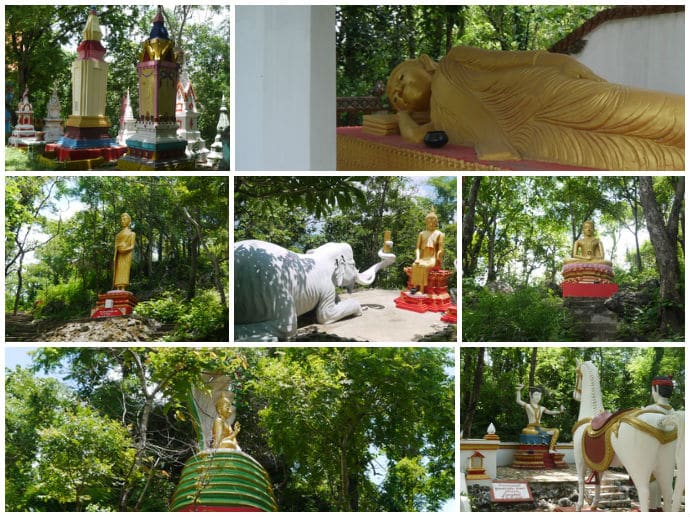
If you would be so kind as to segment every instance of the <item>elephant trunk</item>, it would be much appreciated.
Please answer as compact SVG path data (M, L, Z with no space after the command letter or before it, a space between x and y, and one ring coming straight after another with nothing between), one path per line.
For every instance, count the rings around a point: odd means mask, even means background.
M382 248L378 253L378 255L382 260L365 271L358 273L356 281L358 285L369 286L374 282L377 272L394 263L396 258L394 254L384 252Z

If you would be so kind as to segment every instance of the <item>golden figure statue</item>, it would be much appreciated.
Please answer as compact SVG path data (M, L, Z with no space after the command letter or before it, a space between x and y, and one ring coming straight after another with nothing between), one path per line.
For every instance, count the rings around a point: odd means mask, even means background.
M221 395L216 403L216 410L218 415L215 420L213 426L213 448L219 448L241 450L237 441L237 436L240 431L240 424L234 422L236 411L233 403L234 397L234 393L230 392Z
M397 111L400 133L406 140L421 143L428 130L446 131L450 143L474 147L480 160L510 160L531 159L577 166L619 170L684 170L684 96L645 90L609 83L569 56L541 51L491 51L458 45L437 63L426 55L401 63L390 73L386 93ZM419 126L412 118L410 112L429 112L430 122Z
M131 217L126 213L121 214L121 223L122 229L116 236L115 240L113 285L116 290L126 290L129 285L130 272L136 235L129 227L131 223Z
M595 231L593 222L588 220L583 223L582 228L583 237L574 243L572 253L572 258L568 258L564 260L564 264L585 262L595 264L605 264L611 266L612 262L604 259L604 248L602 243L598 238L594 236Z
M416 246L415 255L415 260L412 266L411 283L416 294L417 290L423 294L428 283L428 276L429 270L441 265L444 251L444 234L437 229L438 221L438 217L432 210L425 218L426 229L419 233Z
M542 427L541 422L541 418L543 414L555 415L562 413L565 409L562 404L559 410L549 410L539 404L542 396L542 388L530 388L530 402L527 403L521 400L521 391L524 387L523 383L516 386L516 402L521 406L525 408L528 418L528 426L521 431L522 434L533 435L537 435L544 439L549 441L549 446L550 452L555 452L560 430L556 428L550 428Z

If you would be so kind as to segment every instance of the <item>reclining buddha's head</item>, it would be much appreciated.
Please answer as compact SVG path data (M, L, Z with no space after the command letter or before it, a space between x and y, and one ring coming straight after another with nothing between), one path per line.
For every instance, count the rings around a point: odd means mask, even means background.
M396 110L412 112L417 111L429 111L432 77L438 65L428 56L423 54L417 59L405 61L394 68L389 77L386 90L387 95L392 105Z

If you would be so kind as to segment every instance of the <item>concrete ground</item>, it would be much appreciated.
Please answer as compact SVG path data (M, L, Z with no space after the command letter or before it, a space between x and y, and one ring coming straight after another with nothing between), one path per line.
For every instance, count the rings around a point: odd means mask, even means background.
M574 464L569 464L567 469L553 469L549 470L527 469L516 469L509 467L497 467L497 479L515 479L526 480L532 482L540 482L545 483L552 482L556 483L565 482L577 482L577 472ZM626 481L630 478L627 473L608 470L604 474L604 481Z
M352 339L360 341L383 342L403 342L418 341L421 337L443 332L448 330L449 324L439 321L443 313L432 312L418 313L408 310L398 309L393 302L400 294L400 290L365 289L349 294L345 293L340 295L341 300L353 298L359 301L362 307L362 316L349 318L327 325L322 325L312 322L299 329L296 341L300 340L299 336L315 331L321 333L334 334L342 338ZM456 342L457 337L448 337L440 341ZM448 332L449 336L458 334L454 332Z

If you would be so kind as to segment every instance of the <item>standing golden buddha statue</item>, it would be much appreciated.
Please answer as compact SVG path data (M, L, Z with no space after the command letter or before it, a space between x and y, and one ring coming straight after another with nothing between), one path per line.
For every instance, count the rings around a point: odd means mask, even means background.
M116 290L126 290L130 282L130 272L136 235L129 227L131 223L131 217L126 213L121 214L121 223L122 229L116 236L115 240L113 285Z

